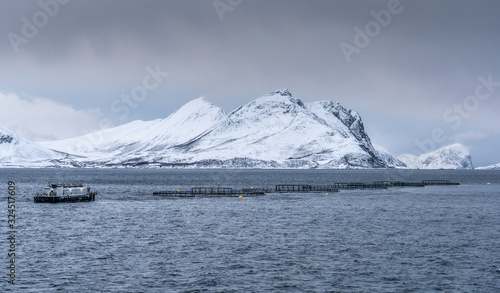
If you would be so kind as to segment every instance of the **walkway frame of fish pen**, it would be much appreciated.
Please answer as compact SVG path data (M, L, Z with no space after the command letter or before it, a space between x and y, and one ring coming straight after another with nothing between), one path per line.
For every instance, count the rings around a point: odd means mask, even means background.
M276 185L275 188L275 192L280 193L285 193L296 192L305 193L326 192L338 192L338 187L337 189L335 185L322 185L318 186L308 185L297 185L284 184L280 185Z
M373 184L379 184L388 187L424 187L425 185L421 182L412 182L394 181L375 181L377 182L373 182Z
M422 184L427 185L460 185L460 183L456 183L452 182L449 180L424 180L423 179Z
M370 183L335 183L336 184L334 186L338 189L348 190L352 190L363 189L361 190L368 189L384 189L388 188L388 185L384 184Z
M176 197L201 197L205 196L210 197L210 196L217 197L217 196L224 197L237 196L241 195L252 196L256 196L265 195L265 193L259 190L248 189L242 190L235 190L231 188L223 187L195 187L190 190L164 191L153 192L153 195L167 196Z
M229 195L234 194L234 190L232 188L220 187L197 187L191 189L191 193L197 195L195 194L204 195Z

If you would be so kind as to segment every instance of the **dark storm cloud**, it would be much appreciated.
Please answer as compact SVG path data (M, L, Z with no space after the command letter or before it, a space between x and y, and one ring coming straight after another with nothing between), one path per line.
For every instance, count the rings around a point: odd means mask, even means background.
M473 95L480 76L493 75L494 80L500 80L500 45L498 35L500 1L400 1L400 13L391 15L391 21L358 53L352 54L348 63L340 47L343 42L353 45L357 27L364 31L365 25L374 20L371 11L387 10L392 0L380 1L267 1L251 0L235 1L219 0L231 8L224 12L222 21L212 1L74 1L59 6L59 10L28 43L20 45L16 54L8 37L9 32L22 35L23 17L30 20L41 8L37 1L3 1L0 5L0 51L0 92L42 96L79 109L99 109L117 125L135 119L163 118L190 99L203 95L216 104L230 110L274 89L288 87L294 95L306 100L333 99L360 112L373 139L395 153L420 151L414 140L431 139L435 128L442 128L450 140L435 146L454 142L459 138L474 151L473 155L480 164L500 162L499 154L490 151L483 153L478 151L482 142L500 141L495 129L500 120L492 111L500 105L500 88L487 100L481 101L463 120L460 127L452 128L454 124L443 120L443 114ZM124 94L129 94L148 73L146 68L158 66L171 74L122 120L112 109L111 105ZM467 134L472 132L488 133L488 137Z

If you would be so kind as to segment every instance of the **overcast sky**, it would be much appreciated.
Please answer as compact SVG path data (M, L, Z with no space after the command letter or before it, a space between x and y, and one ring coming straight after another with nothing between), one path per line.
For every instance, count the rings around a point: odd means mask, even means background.
M417 154L457 142L469 147L476 167L500 162L500 114L500 1L492 0L420 0L344 1L322 0L188 0L168 1L36 0L0 1L0 124L35 140L46 140L76 136L98 128L101 121L119 125L138 119L145 120L164 118L188 101L201 96L228 111L276 89L288 88L292 94L306 102L329 99L338 101L346 107L358 111L373 142L386 148L395 155L406 153ZM121 100L124 95L133 96L127 100Z

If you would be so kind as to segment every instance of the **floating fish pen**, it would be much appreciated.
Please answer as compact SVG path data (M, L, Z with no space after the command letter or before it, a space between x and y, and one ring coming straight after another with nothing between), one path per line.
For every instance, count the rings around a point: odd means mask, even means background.
M335 183L334 185L337 189L348 190L357 190L376 189L385 189L389 187L385 184L371 183Z
M163 191L154 192L153 195L168 197L224 197L255 196L262 196L266 194L263 191L250 189L236 190L231 188L223 187L196 187L189 190Z
M250 188L243 188L242 191L246 192L250 192L250 193L254 192L258 192L266 194L269 193L273 193L274 191L274 189L270 188L256 188L252 187Z
M372 184L379 184L388 187L424 187L425 185L421 182L412 182L394 181L377 181Z
M75 202L87 202L94 201L97 193L98 192L92 191L90 187L85 187L81 184L73 184L49 184L44 188L43 192L37 194L34 198L34 202L39 203L52 203Z
M280 185L276 185L275 188L275 192L278 193L310 193L331 192L339 192L338 188L334 185L296 185L282 184Z
M449 180L424 180L423 179L422 184L427 185L460 185L460 183L456 183L452 182Z

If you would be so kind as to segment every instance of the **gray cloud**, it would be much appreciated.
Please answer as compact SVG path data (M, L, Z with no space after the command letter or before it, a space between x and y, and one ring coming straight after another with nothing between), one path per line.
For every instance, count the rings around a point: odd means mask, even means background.
M484 101L456 128L443 120L443 113L473 95L478 82L477 77L491 74L500 81L500 47L497 30L500 25L498 1L430 1L401 1L402 11L391 19L359 54L352 54L352 62L348 63L339 47L342 42L353 44L356 26L362 29L374 19L370 12L385 9L390 1L343 1L245 0L231 11L226 11L222 22L211 1L200 0L158 1L85 1L73 0L59 9L28 43L19 46L19 53L15 53L7 36L11 33L22 34L23 16L30 20L41 9L37 1L4 1L0 3L0 91L46 97L79 110L98 108L117 125L139 118L145 120L165 117L190 99L202 96L229 111L238 106L277 88L288 87L294 95L306 101L333 99L361 113L372 139L396 154L420 151L414 141L428 139L435 128L444 129L451 143L459 137L472 151L477 165L500 162L500 156L491 145L500 143L499 133L492 132L500 122L495 110L500 106L500 88L489 99ZM111 109L111 103L141 83L147 72L145 67L158 65L171 74L122 121ZM496 133L487 138L468 136L463 133Z

